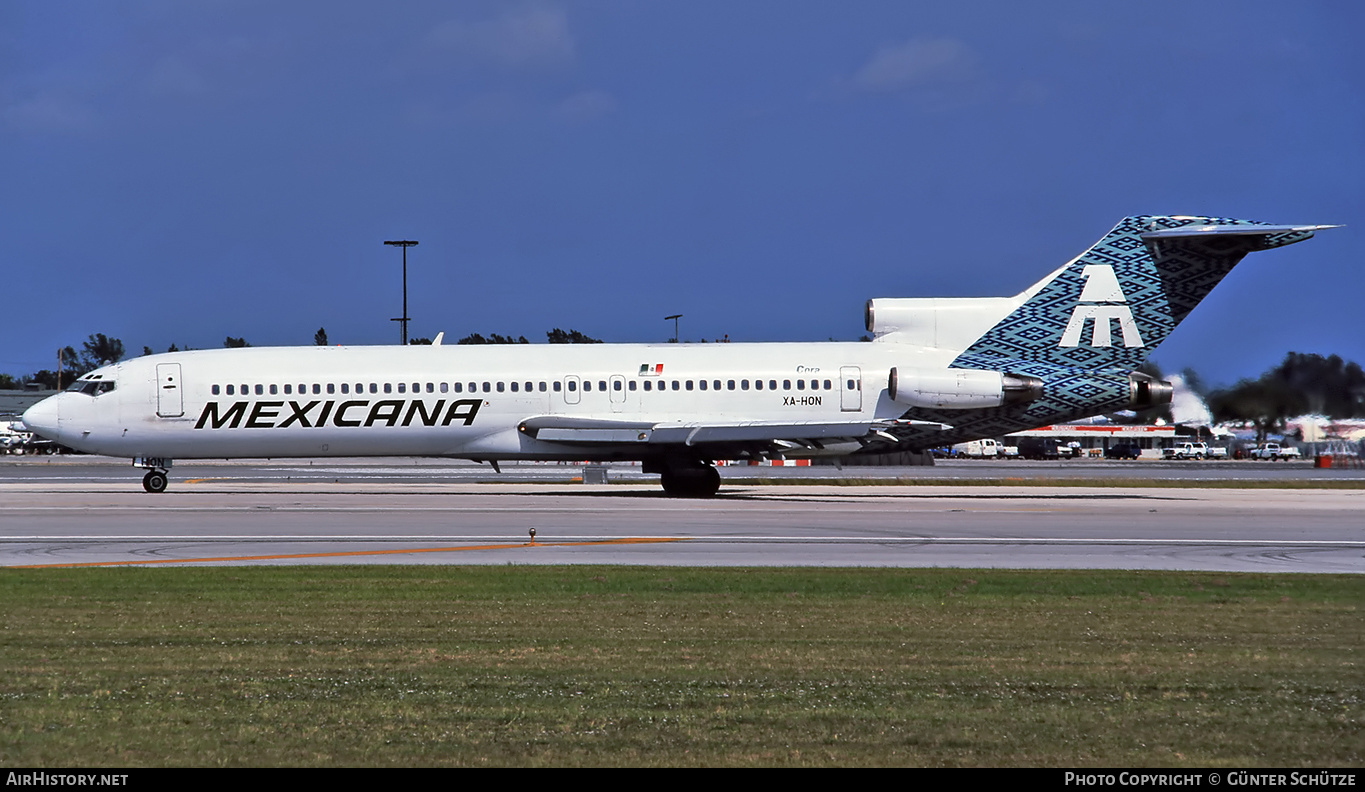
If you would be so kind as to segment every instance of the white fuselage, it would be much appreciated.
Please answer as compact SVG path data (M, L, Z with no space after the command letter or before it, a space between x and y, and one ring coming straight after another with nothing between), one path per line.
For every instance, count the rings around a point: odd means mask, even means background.
M518 429L527 419L550 416L627 424L688 426L700 421L805 423L892 420L906 409L887 398L887 373L894 364L943 368L952 353L901 344L842 343L603 345L532 345L256 348L181 352L137 358L100 369L83 379L87 392L67 391L30 410L24 420L47 436L81 451L126 457L203 458L404 455L502 460L645 458L658 451L647 446L542 441ZM792 448L795 456L826 449ZM88 383L114 382L103 390Z

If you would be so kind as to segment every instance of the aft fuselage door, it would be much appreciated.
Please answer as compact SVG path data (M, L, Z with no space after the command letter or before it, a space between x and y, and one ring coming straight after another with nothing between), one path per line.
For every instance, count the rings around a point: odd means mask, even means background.
M177 363L165 363L156 365L157 409L157 415L161 417L183 417L183 391L181 383L181 366Z
M621 412L624 406L626 399L626 387L624 375L611 375L609 387L610 387L609 396L612 412Z
M563 383L563 394L565 403L570 404L579 404L581 396L580 386L580 378L576 375L565 375Z
M862 388L860 368L855 366L846 366L840 368L841 398L841 411L860 411L862 407Z

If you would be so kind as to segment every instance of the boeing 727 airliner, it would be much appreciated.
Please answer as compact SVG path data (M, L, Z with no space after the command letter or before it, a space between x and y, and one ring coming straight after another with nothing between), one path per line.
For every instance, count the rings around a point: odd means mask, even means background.
M639 460L673 496L706 497L718 492L717 459L800 457L922 449L1170 401L1171 385L1136 372L1142 362L1247 253L1301 242L1328 225L1276 225L1210 217L1138 216L1126 218L1092 247L1014 298L871 299L865 312L872 343L834 343L243 348L150 355L97 369L23 414L30 430L81 451L134 458L148 492L163 492L172 459L412 455L480 460Z

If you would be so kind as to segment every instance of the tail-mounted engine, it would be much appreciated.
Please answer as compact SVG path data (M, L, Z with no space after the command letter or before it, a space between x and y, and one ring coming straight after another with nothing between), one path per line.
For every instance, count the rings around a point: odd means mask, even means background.
M1158 380L1148 375L1138 372L1134 372L1129 375L1129 403L1135 409L1144 409L1171 403L1173 396L1173 387L1171 383L1163 380Z
M893 401L913 407L947 409L967 409L997 407L1002 405L1028 403L1041 397L1043 393L1043 381L1035 377L987 370L965 369L921 369L892 367L888 383L889 396Z

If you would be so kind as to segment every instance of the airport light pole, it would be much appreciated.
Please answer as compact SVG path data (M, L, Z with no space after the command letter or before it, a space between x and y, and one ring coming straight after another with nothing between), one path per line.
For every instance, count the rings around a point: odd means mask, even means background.
M673 340L674 343L679 343L678 320L684 315L678 314L664 317L665 321L672 320L675 322L675 334Z
M399 322L401 329L401 344L407 346L407 330L409 321L407 303L406 268L406 257L407 247L419 245L418 241L403 240L385 241L386 245L402 247L403 253L403 269L402 273L403 305L402 316L390 320Z

